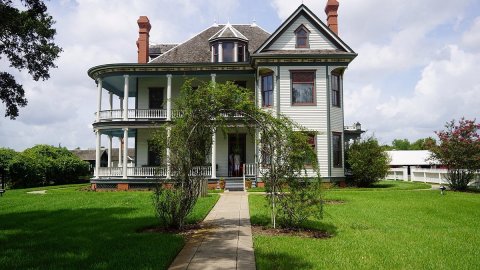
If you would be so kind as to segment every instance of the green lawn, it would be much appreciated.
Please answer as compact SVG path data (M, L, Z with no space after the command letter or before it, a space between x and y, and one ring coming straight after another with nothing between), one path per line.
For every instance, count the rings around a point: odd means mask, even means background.
M138 233L139 229L157 224L152 204L151 192L96 192L78 191L79 186L49 187L46 195L26 194L27 190L8 190L0 200L0 269L166 269L184 244L184 239L180 235L161 233ZM218 199L219 195L213 194L199 200L193 213L189 218L189 222L195 222L203 219Z
M332 189L325 191L325 199L330 200L343 200L345 204L331 204L325 206L325 219L321 222L312 222L310 226L326 229L335 235L330 239L309 239L297 237L288 237L254 236L254 243L257 269L438 269L480 269L480 194L448 192L444 197L436 190L421 190L426 186L416 183L394 182L383 181L375 189ZM250 193L249 199L252 224L266 225L271 221L266 207L265 196Z

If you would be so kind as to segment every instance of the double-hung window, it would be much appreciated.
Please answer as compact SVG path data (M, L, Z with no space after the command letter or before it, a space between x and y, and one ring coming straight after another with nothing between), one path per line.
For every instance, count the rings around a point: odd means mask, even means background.
M332 74L331 77L331 91L332 105L337 107L341 107L341 99L340 95L341 91L340 92L342 82L341 80L341 76L337 74Z
M262 86L261 84L262 93L261 91L262 97L262 107L269 107L273 106L273 73L271 73L261 77L262 79Z
M291 91L292 97L292 105L315 105L315 71L291 71L292 93Z

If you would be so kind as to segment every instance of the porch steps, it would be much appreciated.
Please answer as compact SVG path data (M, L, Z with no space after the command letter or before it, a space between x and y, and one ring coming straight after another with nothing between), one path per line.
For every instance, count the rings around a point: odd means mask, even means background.
M239 177L237 178L231 178L225 179L225 190L234 191L244 191L244 187L243 178Z

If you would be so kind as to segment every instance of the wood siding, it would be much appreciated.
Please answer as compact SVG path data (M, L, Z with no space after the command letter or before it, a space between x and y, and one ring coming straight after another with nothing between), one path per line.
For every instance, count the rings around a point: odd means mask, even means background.
M297 49L300 50L304 48L296 48L296 37L294 31L302 24L310 31L309 36L309 48L304 49L323 50L333 50L337 49L335 45L330 42L324 35L307 20L304 16L299 16L285 31L270 46L265 49L268 50L293 50Z
M317 155L320 167L320 172L322 177L328 177L328 163L327 110L326 87L326 67L322 66L280 66L280 112L299 124L310 130L318 132L317 137ZM315 70L315 95L316 103L315 105L299 106L293 106L291 100L291 83L290 72L295 70Z

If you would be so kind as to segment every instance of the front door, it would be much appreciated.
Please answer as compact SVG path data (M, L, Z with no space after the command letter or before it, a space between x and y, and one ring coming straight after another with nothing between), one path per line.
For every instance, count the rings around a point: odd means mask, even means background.
M243 175L243 165L246 161L246 134L242 133L233 133L228 135L228 176L233 177L239 177Z

